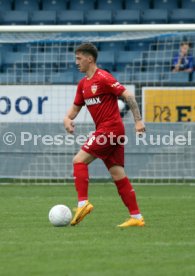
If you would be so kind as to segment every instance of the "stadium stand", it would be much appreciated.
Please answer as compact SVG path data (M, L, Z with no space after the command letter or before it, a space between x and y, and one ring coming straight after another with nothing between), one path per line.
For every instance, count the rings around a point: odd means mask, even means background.
M15 11L9 10L11 11L7 11L1 12L0 20L0 24L3 25L24 25L28 24L28 12L26 11Z
M134 10L138 9L144 11L145 9L149 9L150 7L150 1L148 0L126 0L125 3L125 9L136 9Z
M113 24L139 24L140 22L140 10L116 10L116 11L113 15Z
M48 82L52 84L62 84L67 83L65 84L70 84L74 83L74 72L72 71L66 71L68 72L58 73L54 73L48 78Z
M1 0L0 3L0 11L8 11L12 9L12 1L10 0Z
M42 0L42 9L45 10L51 10L62 11L67 9L67 1L65 0Z
M120 42L120 41L118 42L99 42L99 50L102 51L113 51L115 52L121 50L125 50L125 47L124 42Z
M91 10L86 13L86 19L85 17L86 21L85 20L86 24L111 24L112 22L112 12L108 10Z
M91 1L81 0L0 0L0 25L30 24L34 25L59 24L138 24L195 23L194 11L195 9L195 0L125 0L121 1L115 0L93 0ZM133 70L138 73L132 78L135 80L143 78L145 81L148 77L147 72L152 75L152 71L157 72L152 79L168 82L169 81L177 82L184 81L194 81L195 77L189 78L189 74L183 74L182 79L176 74L171 74L171 79L167 79L166 75L160 74L166 70L171 70L171 63L173 52L178 52L180 41L175 40L174 44L167 41L166 45L159 41L158 45L150 40L134 40L125 42L98 42L97 45L99 52L98 65L102 68L106 68L120 79L124 81L124 77L121 73L121 70L126 70L133 65ZM75 68L73 57L68 61L62 56L57 67L54 53L52 60L45 62L46 55L42 52L49 51L50 47L47 49L38 49L42 54L38 55L39 59L35 61L33 52L38 52L36 48L31 47L27 44L8 45L0 45L1 54L0 67L1 72L0 81L2 83L12 81L16 82L21 80L11 78L11 70L24 70L25 75L24 80L26 84L29 80L33 82L42 82L41 78L30 77L28 76L36 70L48 71L46 78L49 83L56 83L58 76L60 84L63 78L61 76L66 73L71 81L77 81L80 75ZM54 52L60 51L57 43L55 47L52 48ZM55 76L49 79L49 69ZM130 81L130 77L125 76L126 80ZM73 74L70 74L69 69L73 70ZM133 73L129 71L129 76ZM27 69L32 71L26 72Z
M167 74L162 75L163 80L164 82L179 83L187 83L189 80L189 73L187 72L182 72L182 74L179 72L175 73Z
M192 9L176 9L172 11L170 15L170 23L181 23L179 24L188 23L194 23L195 21L194 10Z
M30 16L29 20L30 24L35 25L39 25L56 24L56 11L44 11L41 10L37 11L33 11Z
M21 77L19 79L18 77L17 83L20 84L20 83L23 84L44 84L45 82L45 74L39 74L31 72L32 73L23 73Z
M168 12L167 10L159 9L148 9L144 11L142 15L142 23L147 24L158 24L162 23L165 24L168 22Z
M148 83L151 82L159 82L160 80L160 74L157 72L141 72L138 74L139 73L133 74L132 75L131 81L136 82L134 83L139 82L137 83L144 82Z
M116 11L117 10L121 10L123 8L122 1L114 0L98 0L97 3L97 5L98 9L105 10L112 10Z
M195 1L193 0L182 0L181 3L182 3L181 6L182 8L187 9L195 9Z
M154 0L153 3L153 8L156 9L163 9L170 10L179 8L178 3L178 1L176 0Z
M37 0L15 0L15 2L14 9L20 11L35 11L40 9L39 5L39 1Z
M114 67L115 61L115 52L113 51L101 51L99 52L98 61L98 66L101 68L106 69L110 71L112 71Z
M84 11L91 10L95 9L95 1L93 0L90 1L86 0L71 0L69 3L69 9L71 10L75 10Z
M84 20L84 15L83 11L75 10L70 10L68 11L61 11L57 13L57 24L83 24Z

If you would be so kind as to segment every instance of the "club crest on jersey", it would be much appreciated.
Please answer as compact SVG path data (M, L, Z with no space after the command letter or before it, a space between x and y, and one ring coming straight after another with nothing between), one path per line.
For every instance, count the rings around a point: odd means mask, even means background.
M91 90L93 94L95 94L97 90L97 84L96 86L95 84L91 86Z

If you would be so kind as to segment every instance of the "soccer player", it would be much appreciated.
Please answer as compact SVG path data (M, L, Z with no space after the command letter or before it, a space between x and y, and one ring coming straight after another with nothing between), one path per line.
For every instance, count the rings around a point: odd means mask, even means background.
M178 54L174 56L173 61L173 72L182 72L180 71L187 72L192 72L193 70L193 57L190 52L190 43L188 42L182 42L180 45L180 50Z
M90 43L84 43L77 47L75 52L76 58L76 65L80 71L87 75L79 82L74 102L64 118L64 124L67 131L72 134L74 133L74 120L80 111L83 105L86 105L95 123L96 130L75 156L73 160L75 186L78 196L78 208L70 225L76 225L88 214L93 210L93 206L88 200L88 184L89 180L88 169L88 165L97 158L102 159L116 185L119 194L124 204L128 209L130 216L128 220L117 226L121 227L138 226L144 226L145 222L140 212L136 199L136 195L131 183L125 174L124 165L124 144L117 140L118 136L125 135L124 126L119 111L117 103L117 96L123 97L128 104L133 114L135 122L135 131L144 133L145 129L135 97L109 73L104 70L99 69L96 64L96 60L98 55L98 51L94 45Z

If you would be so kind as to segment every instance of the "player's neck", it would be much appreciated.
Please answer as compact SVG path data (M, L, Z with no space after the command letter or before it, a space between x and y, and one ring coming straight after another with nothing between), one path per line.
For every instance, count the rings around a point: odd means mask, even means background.
M96 63L93 67L92 65L90 69L89 67L89 69L86 73L87 79L91 79L94 75L97 69Z

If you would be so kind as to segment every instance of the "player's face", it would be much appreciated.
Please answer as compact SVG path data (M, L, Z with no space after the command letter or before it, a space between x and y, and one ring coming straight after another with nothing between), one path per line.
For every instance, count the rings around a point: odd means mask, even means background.
M91 61L91 57L88 55L87 55L80 53L76 53L76 64L79 70L79 71L84 73L88 71Z
M183 55L187 55L187 54L189 50L189 45L185 44L181 46L181 52Z

